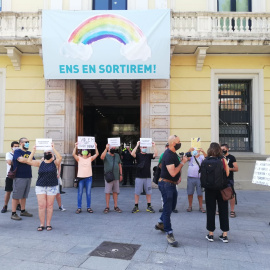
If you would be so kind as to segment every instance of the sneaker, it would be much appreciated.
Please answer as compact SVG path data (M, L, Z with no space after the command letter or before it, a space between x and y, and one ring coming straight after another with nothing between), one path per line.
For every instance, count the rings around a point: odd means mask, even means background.
M4 206L1 211L1 213L6 213L7 211L7 206Z
M17 214L16 212L14 215L11 215L11 219L16 220L21 220L21 219Z
M30 217L34 216L26 211L23 212L22 213L21 211L20 216Z
M152 206L148 206L150 207L147 207L146 211L151 213L155 213L154 208L153 210Z
M219 239L224 243L228 243L228 237L227 236L223 236L223 234L219 236Z
M206 237L206 238L209 242L213 242L214 240L214 239L213 235L209 235L209 233Z
M171 211L174 213L178 213L178 211L179 210L175 209Z
M171 234L167 234L166 238L167 238L168 243L173 247L177 247L178 245L178 243L175 239L173 233L169 233Z
M160 207L159 212L163 212L163 208L161 208Z
M139 212L139 208L135 206L132 211L132 213L136 213Z
M159 222L155 225L155 229L158 230L165 232L164 231L164 224L163 223L159 223Z
M63 206L63 204L60 208L59 206L59 210L62 211L66 211L66 210Z
M22 205L18 204L16 209L17 211L21 211L21 206Z

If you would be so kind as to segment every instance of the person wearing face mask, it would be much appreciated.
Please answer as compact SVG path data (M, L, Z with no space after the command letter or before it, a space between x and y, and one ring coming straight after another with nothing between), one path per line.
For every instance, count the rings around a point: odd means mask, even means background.
M57 174L57 167L61 164L62 158L58 151L55 148L52 142L51 148L44 151L44 160L33 160L33 157L36 151L36 146L34 146L32 152L28 158L27 162L31 165L39 168L38 172L38 176L35 189L36 194L38 203L40 224L37 229L39 231L43 231L45 228L45 217L46 219L46 231L52 231L51 221L53 212L53 206L55 198L59 190ZM55 154L55 159L53 154L53 153Z
M82 197L84 186L86 190L86 192L87 212L89 213L93 213L93 211L91 208L91 198L92 176L92 161L93 161L98 157L99 153L97 148L97 144L95 142L95 155L91 156L91 150L85 149L80 150L80 156L76 154L78 144L76 141L75 146L75 147L73 151L73 155L74 159L78 162L78 166L77 179L79 180L78 185L77 206L76 214L77 214L81 213L82 203Z
M12 179L7 176L5 182L5 194L4 203L5 203L2 210L1 209L1 213L5 213L7 212L7 208L10 197L10 195L13 189L13 179ZM7 175L11 167L14 154L14 151L19 148L19 144L17 141L13 141L11 144L11 152L7 152L6 155L7 171ZM20 204L18 204L17 209L18 210L20 211Z
M221 144L221 148L223 153L223 155L226 160L229 167L229 175L228 179L229 183L230 186L234 187L234 172L238 172L238 166L236 160L236 159L233 155L229 154L229 148L228 144ZM235 208L235 196L234 198L230 200L230 205L231 209L230 212L230 216L231 218L235 218L236 216L234 208Z
M193 157L188 157L188 166L187 185L187 189L188 199L189 205L187 209L187 213L192 211L192 207L193 197L195 191L195 187L197 193L199 205L199 211L203 213L206 213L205 209L204 209L202 204L203 198L200 179L200 172L199 174L200 167L199 167L202 162L207 155L202 148L198 149L198 151L193 148L190 148L188 152L191 152L192 156Z
M20 149L15 150L13 158L13 167L14 171L17 167L16 176L13 180L13 184L12 207L12 212L11 219L16 220L21 220L21 217L18 216L16 212L17 205L18 205L20 199L21 207L21 211L20 216L28 217L32 217L33 215L29 213L25 210L26 200L28 196L30 189L31 184L32 172L31 166L27 162L28 158L31 153L28 149L29 149L29 140L23 136L19 141Z
M120 191L119 185L119 181L121 182L123 178L122 177L122 167L119 154L114 152L116 151L115 147L111 147L110 144L107 144L105 149L101 155L101 160L103 160L104 164L104 174L108 172L113 170L114 180L108 183L104 178L105 184L105 191L106 207L102 213L107 214L110 210L109 206L110 198L110 193L114 194L113 195L114 205L114 211L118 213L122 213L122 211L118 206L118 195Z
M161 174L158 185L163 198L163 211L160 218L154 229L166 232L167 242L173 247L178 246L178 242L174 239L173 231L170 218L173 208L176 204L177 198L177 191L175 186L181 182L181 172L182 168L187 161L187 157L185 155L180 163L180 161L176 152L178 150L181 148L180 138L176 135L171 135L168 139L169 147L163 154L161 170Z
M154 153L146 153L148 148L144 147L140 147L140 152L136 153L138 148L140 144L140 141L138 141L136 146L133 150L131 154L136 160L137 164L136 176L135 181L135 205L131 213L135 213L139 212L139 197L144 187L144 190L146 194L147 206L146 211L151 213L155 213L155 212L151 205L152 184L151 173L151 160L155 158L158 154L156 146L154 142L152 142L152 144L154 148Z

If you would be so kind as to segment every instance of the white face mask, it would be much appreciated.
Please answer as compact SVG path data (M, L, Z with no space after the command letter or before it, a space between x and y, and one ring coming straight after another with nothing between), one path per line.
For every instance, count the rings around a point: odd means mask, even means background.
M17 149L19 149L19 147L13 147L12 150L15 151Z

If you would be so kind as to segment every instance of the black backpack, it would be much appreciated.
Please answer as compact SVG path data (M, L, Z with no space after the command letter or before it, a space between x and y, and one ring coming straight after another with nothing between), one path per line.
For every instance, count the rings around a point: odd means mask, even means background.
M200 169L201 177L200 175L201 187L208 189L219 190L220 190L227 186L227 180L226 173L223 166L222 158L211 157L207 157L202 161Z

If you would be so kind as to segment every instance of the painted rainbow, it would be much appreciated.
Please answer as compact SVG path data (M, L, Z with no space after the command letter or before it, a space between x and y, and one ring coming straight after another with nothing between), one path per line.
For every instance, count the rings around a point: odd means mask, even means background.
M139 27L129 20L119 15L107 14L102 15L98 15L90 18L85 21L75 29L69 37L68 42L78 44L82 43L86 45L91 44L99 40L110 38L114 39L121 43L125 45L134 42L138 43L145 36Z

